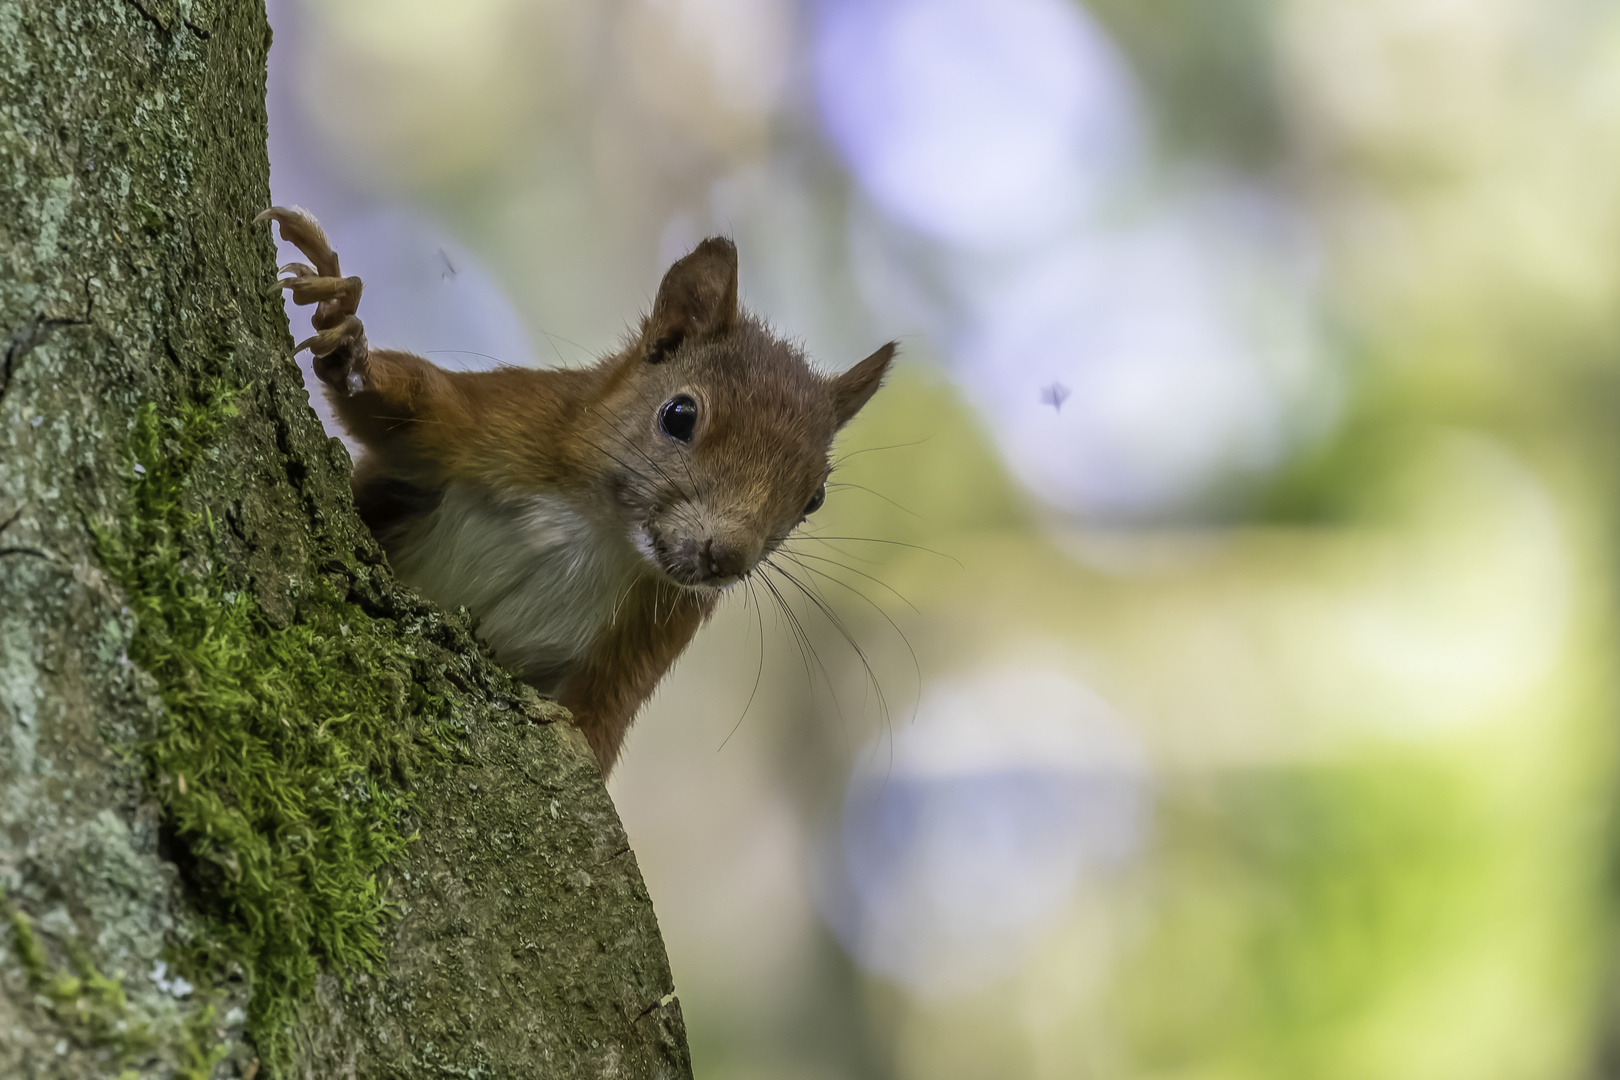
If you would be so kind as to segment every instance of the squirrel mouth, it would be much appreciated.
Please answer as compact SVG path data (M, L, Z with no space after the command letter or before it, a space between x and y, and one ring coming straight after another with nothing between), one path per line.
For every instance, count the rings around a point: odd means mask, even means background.
M720 591L742 580L752 568L738 551L710 538L700 540L692 538L670 539L649 526L644 525L634 530L633 544L652 567L674 584L695 592L712 593Z
M711 569L695 566L684 560L676 559L661 560L657 565L663 576L678 586L694 592L707 593L718 592L742 580L746 573L716 573Z

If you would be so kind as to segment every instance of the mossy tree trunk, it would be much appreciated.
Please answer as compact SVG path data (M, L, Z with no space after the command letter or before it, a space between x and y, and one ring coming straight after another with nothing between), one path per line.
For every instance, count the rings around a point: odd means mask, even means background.
M691 1070L663 946L637 866L587 749L555 709L491 665L463 624L399 589L351 509L346 453L323 434L302 392L278 295L269 230L252 219L269 201L264 98L269 26L253 0L0 0L0 919L0 1076L684 1076Z

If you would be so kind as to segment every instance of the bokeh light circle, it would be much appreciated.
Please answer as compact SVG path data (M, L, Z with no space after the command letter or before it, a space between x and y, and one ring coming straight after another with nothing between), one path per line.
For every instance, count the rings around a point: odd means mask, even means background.
M1053 0L833 0L819 7L813 56L816 90L824 126L865 192L891 215L933 236L960 244L997 246L1035 240L1092 204L1134 162L1140 143L1137 105L1124 64L1077 4Z

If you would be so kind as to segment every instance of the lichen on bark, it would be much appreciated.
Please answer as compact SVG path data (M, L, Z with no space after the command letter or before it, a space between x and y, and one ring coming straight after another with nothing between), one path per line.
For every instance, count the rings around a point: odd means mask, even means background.
M491 663L460 616L439 612L396 584L351 507L346 453L320 430L301 388L273 278L273 244L252 218L268 202L263 73L269 32L259 3L194 0L0 2L0 1075L602 1076L689 1076L680 1011L644 885L588 750L556 710Z

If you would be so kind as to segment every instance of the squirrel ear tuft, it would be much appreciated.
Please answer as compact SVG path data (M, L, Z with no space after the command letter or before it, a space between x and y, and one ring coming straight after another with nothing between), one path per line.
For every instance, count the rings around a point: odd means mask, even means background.
M843 426L866 404L879 388L897 351L897 343L891 341L846 371L830 380L839 427Z
M720 335L732 329L738 318L737 254L734 243L725 237L711 237L704 240L691 252L673 264L662 280L650 315L645 322L641 338L642 355L648 363L657 363L666 359L688 338L698 339Z

